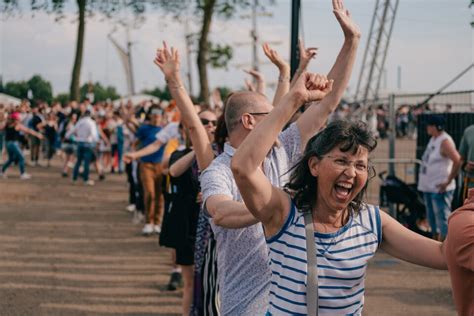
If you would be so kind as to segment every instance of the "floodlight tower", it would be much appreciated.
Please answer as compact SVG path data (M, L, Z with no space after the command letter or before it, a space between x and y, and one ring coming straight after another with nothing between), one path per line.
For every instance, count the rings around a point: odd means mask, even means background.
M368 100L377 100L382 76L394 23L399 1L397 0L377 0L376 3L366 47L355 95L355 101L360 102L364 107Z

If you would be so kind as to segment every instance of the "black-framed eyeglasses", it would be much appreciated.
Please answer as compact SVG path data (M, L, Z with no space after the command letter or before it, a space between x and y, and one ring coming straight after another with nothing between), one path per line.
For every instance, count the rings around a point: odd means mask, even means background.
M254 115L266 115L270 113L271 112L250 112L247 114Z
M200 119L202 124L204 125L204 126L209 124L210 122L213 126L217 126L217 120L216 120Z

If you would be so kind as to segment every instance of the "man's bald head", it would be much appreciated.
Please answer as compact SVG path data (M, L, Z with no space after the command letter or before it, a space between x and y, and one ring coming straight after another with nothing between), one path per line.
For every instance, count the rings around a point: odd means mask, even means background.
M243 91L239 92L236 92L230 95L226 101L225 110L225 121L227 129L229 134L239 125L242 114L246 113L257 112L265 112L268 107L268 101L265 96L259 93L250 91Z

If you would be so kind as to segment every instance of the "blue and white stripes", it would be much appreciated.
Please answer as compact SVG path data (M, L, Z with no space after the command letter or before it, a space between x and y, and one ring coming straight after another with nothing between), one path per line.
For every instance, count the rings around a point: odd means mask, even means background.
M368 261L375 253L381 241L381 227L380 216L378 208L370 205L364 205L358 215L350 218L348 223L337 232L329 234L315 233L317 254L319 286L319 315L357 315L361 314L364 302L364 288L365 274ZM293 205L283 229L276 235L268 240L270 263L272 274L270 297L269 315L307 315L306 298L306 243L303 213L298 212Z

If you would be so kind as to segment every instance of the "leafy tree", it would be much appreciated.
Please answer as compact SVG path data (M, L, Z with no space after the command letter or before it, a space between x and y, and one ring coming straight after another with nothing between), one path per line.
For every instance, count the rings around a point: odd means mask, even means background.
M39 75L35 75L29 80L28 80L27 84L30 90L32 91L34 99L44 101L50 103L52 100L52 87L50 82L45 80Z
M109 19L118 19L117 13L124 9L129 9L133 12L135 19L135 26L139 25L144 19L143 14L148 6L144 0L111 1L93 0L75 0L77 7L78 27L75 56L70 87L70 99L79 101L80 93L80 76L84 46L84 41L86 18L91 17L95 14L99 14ZM65 17L64 12L64 8L68 0L31 0L31 9L33 12L42 11L56 15L56 20L59 21ZM20 5L18 0L3 0L0 4L0 12L10 16L21 10ZM150 1L150 7L156 7L157 0Z
M166 85L164 89L157 87L151 90L143 90L142 93L152 95L159 98L161 100L168 100L168 102L172 98L167 86Z
M28 84L26 81L22 81L16 82L12 81L6 83L4 88L4 92L9 95L13 96L17 98L23 99L27 98L28 92L29 86L28 88Z
M69 100L69 94L67 93L60 93L62 94L58 94L54 99L54 101L59 102L63 105L67 104Z
M15 97L23 99L28 98L28 91L31 90L34 100L43 101L50 103L52 100L52 90L51 83L42 78L40 75L35 75L27 81L11 81L6 83L4 89L5 93Z
M170 1L162 0L161 5L166 11L174 13L178 18L182 15L190 5L194 5L195 14L200 18L201 28L199 34L197 59L200 87L199 99L209 104L209 90L207 70L207 63L214 67L226 67L228 62L232 57L232 48L228 45L211 44L209 40L209 35L213 18L215 14L226 18L230 18L236 13L238 9L248 7L251 3L247 0L180 0Z
M120 96L117 92L115 87L103 87L98 81L90 86L90 84L84 84L80 89L80 97L83 101L86 97L88 92L93 92L94 94L94 98L93 102L95 102L106 101L107 99L114 100L120 98Z

